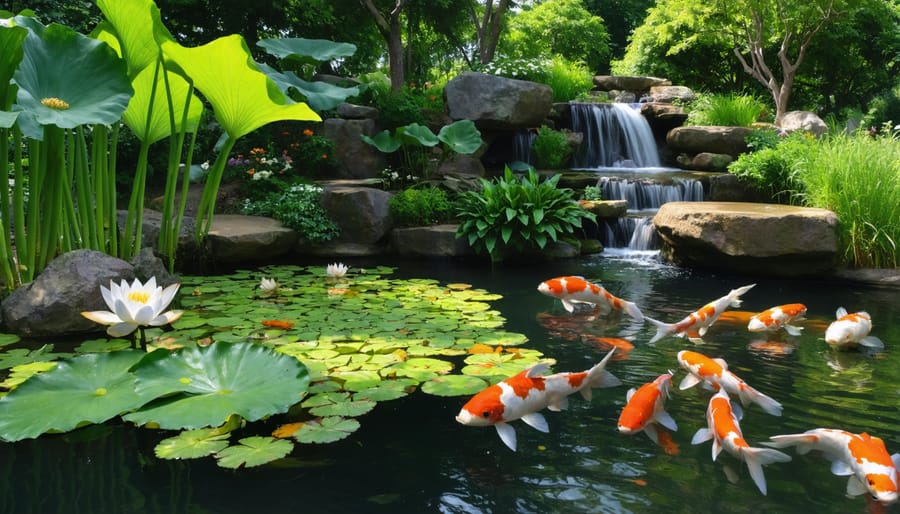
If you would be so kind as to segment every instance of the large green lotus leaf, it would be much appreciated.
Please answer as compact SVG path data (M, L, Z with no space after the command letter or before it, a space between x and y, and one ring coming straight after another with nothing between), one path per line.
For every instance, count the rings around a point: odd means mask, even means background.
M10 83L16 68L22 59L23 55L22 44L28 33L25 28L12 26L14 27L0 27L0 111L8 109L7 100L11 101L10 88L14 86ZM0 122L0 127L8 128L12 125L5 125Z
M361 140L384 153L391 153L397 150L401 147L401 141L398 137L392 136L388 130L383 130L377 134L374 138L368 136L364 134L360 134Z
M236 469L240 467L256 467L282 458L290 454L293 449L294 445L291 441L269 437L254 436L239 440L237 445L224 448L216 454L218 465L223 468Z
M268 53L281 59L296 59L303 63L316 64L351 56L356 52L357 48L354 44L320 39L292 38L280 38L276 39L264 39L257 42L258 46L262 48Z
M169 104L161 69L156 77L156 67L151 65L139 72L132 82L134 94L124 114L124 121L139 139L149 144L171 135L172 131L169 115ZM201 100L191 92L189 97L190 86L181 75L165 70L170 92L176 132L193 132L197 130L203 110ZM188 113L187 118L182 118L186 107ZM156 88L154 93L154 78L156 78ZM187 121L183 126L182 121Z
M104 338L100 339L94 339L85 341L74 349L78 353L88 353L109 352L122 350L126 350L132 347L132 342L125 339L113 339Z
M317 421L306 422L294 435L295 439L302 443L331 443L345 438L357 430L360 426L359 422L354 419L347 419L339 417L327 417Z
M13 77L19 88L16 101L21 109L32 116L41 125L55 125L62 128L71 128L86 124L113 124L120 119L133 92L127 76L125 63L106 43L86 37L62 25L52 24L39 33L30 31L23 44L24 56ZM58 99L68 104L67 108L52 107L42 104L42 100L52 98Z
M292 72L281 72L265 64L259 64L259 69L275 82L285 95L289 95L290 90L294 89L305 97L306 101L313 110L320 112L334 109L348 98L359 94L359 87L346 88L320 81L314 82L305 81Z
M465 155L472 154L482 146L482 136L471 120L459 120L451 124L443 126L436 137L456 153Z
M422 391L428 394L439 396L445 396L449 397L475 394L489 385L485 380L473 376L457 375L447 375L436 377L423 383L421 387Z
M18 117L19 113L17 112L0 111L0 128L11 128L15 123Z
M33 438L50 431L66 432L86 423L102 423L122 413L139 407L155 396L136 391L134 385L135 377L128 370L146 354L142 352L129 350L117 352L79 356L59 363L53 370L38 374L28 380L0 401L0 439L11 441Z
M123 56L127 64L129 77L134 78L143 70L148 67L158 59L160 49L158 40L173 40L172 36L162 24L159 9L152 0L97 0L97 4L117 39Z
M198 47L188 48L171 41L162 42L164 54L173 61L186 73L213 108L217 120L230 137L234 140L268 123L282 120L321 121L320 117L305 103L288 104L285 95L280 91L275 83L257 68L242 37L238 35L229 35Z
M266 347L250 343L237 343L231 344L218 342L207 347L184 348L174 352L154 351L134 367L137 392L155 397L183 393L153 403L136 412L127 415L125 419L140 424L155 422L165 429L199 428L221 424L230 415L237 414L249 421L254 421L273 414L286 412L290 406L300 401L308 386L309 374L306 367L293 358L278 353Z
M222 433L216 428L185 431L176 436L162 440L157 445L154 450L156 457L163 459L193 459L208 456L226 448L228 444L229 433Z

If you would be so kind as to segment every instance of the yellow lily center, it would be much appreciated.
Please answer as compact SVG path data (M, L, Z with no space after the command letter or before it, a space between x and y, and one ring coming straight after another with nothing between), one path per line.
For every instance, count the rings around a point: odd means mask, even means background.
M147 303L149 299L149 293L142 291L133 291L128 294L128 299L135 302L143 304Z
M46 107L58 110L66 110L69 108L69 104L63 100L55 97L49 97L41 100L42 105L46 106Z

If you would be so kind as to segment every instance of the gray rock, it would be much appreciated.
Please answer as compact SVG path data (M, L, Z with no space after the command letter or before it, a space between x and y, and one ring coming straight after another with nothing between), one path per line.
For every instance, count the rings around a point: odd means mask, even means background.
M748 150L745 139L753 130L748 127L711 126L683 126L672 129L667 136L667 143L672 151L694 154L705 152L727 154L735 157Z
M740 180L737 176L728 173L710 175L709 179L709 193L705 199L709 201L718 202L746 202L769 203L772 201L771 196L764 191Z
M734 159L731 155L725 154L720 154L708 152L701 152L694 156L691 162L692 169L703 171L725 171L727 167Z
M594 214L599 218L616 218L626 215L628 204L627 200L580 200L579 203L585 210Z
M21 336L38 338L43 337L75 335L101 331L104 327L81 316L81 311L109 310L101 295L100 286L110 287L110 281L133 280L135 276L133 266L125 261L94 250L76 250L64 254L53 260L33 281L14 290L0 305L6 330Z
M783 117L779 128L786 132L793 132L798 130L802 130L811 133L816 136L820 136L824 134L828 131L828 127L820 117L814 113L809 111L788 111Z
M344 102L338 106L336 112L339 117L345 119L377 119L379 113L377 108L353 104Z
M339 187L326 187L322 200L323 207L331 218L335 220L339 226L341 233L335 242L350 243L368 245L377 243L389 232L393 224L389 211L390 193L379 189L363 187Z
M760 204L737 202L668 202L660 208L653 221L662 242L661 257L676 264L703 269L719 269L771 276L795 276L823 274L834 269L838 255L837 216L829 210L773 204Z
M271 261L289 253L295 245L298 236L297 232L284 226L277 220L265 217L236 215L216 214L213 219L207 239L209 250L215 262L226 264L262 262Z
M472 255L473 251L465 239L456 239L457 224L445 224L443 225L403 228L394 228L390 234L391 245L394 252L402 256L433 257L451 257Z
M650 88L650 95L653 102L672 103L676 101L685 102L689 102L695 100L695 94L690 88L683 86L678 86L667 85L663 86L655 86Z
M151 248L145 247L132 259L131 263L133 267L135 277L145 282L154 276L158 285L164 287L179 282L178 276L170 273L163 259L163 256L159 255Z
M348 120L336 118L329 118L323 122L322 135L335 142L335 155L339 156L334 173L336 178L356 179L378 177L387 164L385 154L361 140L360 135L364 134L373 137L378 131L376 123L373 119L356 119Z
M538 126L550 114L552 107L552 91L549 86L528 81L509 79L488 74L473 72L467 72L458 75L448 82L444 90L444 99L448 114L452 120L471 119L479 129L512 130Z
M599 75L592 78L593 82L597 89L603 91L622 90L626 90L638 92L650 90L653 86L664 86L672 84L668 79L646 76L619 76Z

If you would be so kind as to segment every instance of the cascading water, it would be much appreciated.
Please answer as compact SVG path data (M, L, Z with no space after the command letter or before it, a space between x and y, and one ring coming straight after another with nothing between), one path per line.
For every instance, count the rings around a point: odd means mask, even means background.
M653 134L647 121L640 113L629 104L617 103L570 103L572 130L583 134L583 143L573 157L573 168L625 167L630 168L652 168L660 166L660 160Z

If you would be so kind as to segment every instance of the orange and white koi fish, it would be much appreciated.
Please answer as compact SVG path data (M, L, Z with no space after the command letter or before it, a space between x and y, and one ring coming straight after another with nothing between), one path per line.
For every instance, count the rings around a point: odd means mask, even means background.
M708 304L676 323L669 324L648 317L644 318L657 327L657 333L648 343L652 343L671 334L681 337L692 331L697 331L701 338L708 329L729 306L737 307L741 305L740 297L756 285L751 284L731 291L726 295Z
M794 445L798 454L804 454L812 450L821 451L832 463L831 470L835 475L842 476L852 475L847 484L847 494L854 496L867 492L884 505L898 501L898 467L900 467L900 454L889 455L882 439L864 433L858 434L836 429L817 428L798 434L778 435L770 437L772 442L766 445L781 448Z
M677 355L677 359L682 368L689 372L679 384L679 390L685 390L699 383L704 382L715 389L724 389L729 393L737 396L745 406L751 403L757 403L767 413L777 416L781 415L783 408L779 402L753 388L743 380L727 369L727 363L721 358L712 359L700 353L682 349Z
M540 363L516 375L494 385L489 386L472 397L462 408L456 418L459 423L470 426L494 426L503 443L515 452L516 448L516 434L514 428L507 423L520 419L541 432L549 432L549 428L545 419L539 411L546 408L556 412L567 408L569 395L578 392L587 400L591 399L591 388L619 386L621 381L604 368L616 350L612 350L597 364L587 371L558 373L551 375L541 376L548 368L547 363Z
M836 312L837 319L828 326L825 333L825 339L828 344L838 348L850 348L860 346L879 349L884 347L884 343L877 337L868 335L872 328L871 316L864 311L849 314L844 307L839 307Z
M539 284L537 288L541 293L561 300L563 307L569 312L573 312L575 303L585 303L592 304L598 307L602 314L607 314L613 309L623 311L636 320L643 321L644 317L639 308L632 302L624 300L613 295L599 285L591 282L579 276L562 276L547 280Z
M733 456L746 462L751 477L762 494L767 495L767 488L762 466L775 462L786 462L791 461L791 457L783 452L769 448L751 447L743 437L739 424L739 419L732 407L730 399L724 388L718 391L710 400L707 411L707 420L708 428L700 428L692 438L692 444L699 444L713 439L712 458L714 462L723 449Z
M750 332L773 332L783 328L789 334L793 336L800 336L802 328L791 324L792 322L802 320L807 311L806 305L798 303L793 303L772 307L752 317L749 322L747 327Z
M643 431L655 444L661 444L656 428L657 423L672 431L677 431L677 424L665 409L665 402L669 395L669 388L673 373L670 371L643 385L639 389L631 388L628 392L626 398L627 402L618 419L618 430L625 434L633 434Z

